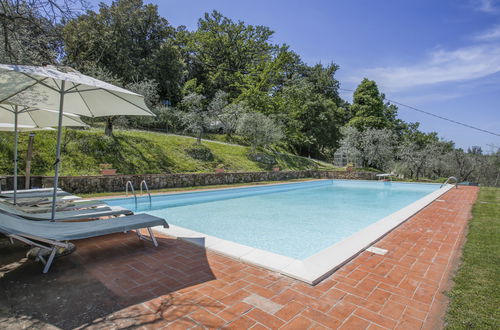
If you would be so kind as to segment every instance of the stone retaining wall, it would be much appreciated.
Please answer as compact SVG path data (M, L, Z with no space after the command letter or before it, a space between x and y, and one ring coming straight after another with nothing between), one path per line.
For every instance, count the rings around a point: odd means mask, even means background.
M145 179L150 189L157 189L179 187L214 185L241 183L247 183L263 181L284 181L294 179L308 178L327 179L355 179L372 180L376 179L375 173L365 172L325 171L309 170L299 171L259 172L197 173L159 174L125 175L120 174L105 176L63 176L59 178L59 187L69 192L77 194L85 193L114 192L125 191L125 185L127 181L131 181L134 185L134 189L139 189L140 182ZM31 181L32 187L52 187L53 183L53 177L43 176L32 176ZM2 185L2 189L12 189L12 177L5 177L6 179ZM24 186L24 177L19 177L19 187L21 190Z

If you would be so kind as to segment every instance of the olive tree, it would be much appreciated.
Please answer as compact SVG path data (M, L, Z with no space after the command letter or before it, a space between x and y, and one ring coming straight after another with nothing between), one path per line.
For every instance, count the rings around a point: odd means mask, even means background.
M339 151L345 153L349 161L360 164L362 166L368 166L380 169L386 169L390 167L394 158L395 140L395 136L390 130L384 129L380 129L368 128L362 131L352 126L348 126L342 129L342 133L343 137L340 143Z
M465 152L461 149L455 149L447 154L447 159L449 163L450 170L450 174L458 177L462 181L467 181L471 175L475 170L476 166L476 162L473 156Z
M251 145L251 151L254 153L257 147L265 147L279 141L283 138L283 133L280 127L275 122L275 121L261 113L255 113L247 113L242 116L238 123L237 130L236 129L237 134L241 135L248 139Z
M438 153L438 145L434 142L422 144L415 140L409 139L405 139L400 145L398 149L398 158L404 163L404 167L410 172L410 176L418 180L420 178L429 170L433 160Z
M229 94L223 91L218 90L215 95L208 107L209 112L216 118L222 127L224 132L229 136L236 131L238 125L238 121L244 113L248 112L245 106L241 103L237 103L229 104L228 101Z
M197 144L201 144L202 135L209 127L213 120L212 113L205 108L204 104L205 96L195 93L190 93L182 99L181 103L181 107L184 111L182 115L182 120L185 125L187 130L192 132L197 135Z
M362 132L362 138L361 140L363 152L363 156L368 166L380 169L387 170L392 165L394 157L395 141L396 141L393 132L387 129L380 129L368 128Z

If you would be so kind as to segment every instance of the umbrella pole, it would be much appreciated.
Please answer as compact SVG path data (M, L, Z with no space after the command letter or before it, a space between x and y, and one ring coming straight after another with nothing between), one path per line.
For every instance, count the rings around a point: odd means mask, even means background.
M17 202L17 183L18 161L18 106L15 106L14 121L14 173L13 182L14 200L14 204L18 203Z
M65 89L65 82L64 79L61 83L59 110L59 112L57 137L56 154L55 169L55 173L53 185L53 198L51 216L51 221L54 221L55 217L56 209L56 200L59 174L60 158L61 137L62 131L63 109Z

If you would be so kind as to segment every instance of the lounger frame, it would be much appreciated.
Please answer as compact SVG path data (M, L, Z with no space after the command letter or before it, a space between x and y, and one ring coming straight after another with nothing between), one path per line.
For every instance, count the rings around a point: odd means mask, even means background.
M36 261L40 261L44 264L43 273L46 274L49 270L53 262L57 252L58 248L64 248L68 249L70 246L69 244L63 242L25 234L24 235L12 234L6 234L10 239L12 244L14 239L19 241L32 246L39 247L40 249L35 259ZM144 236L140 231L140 229L134 229L139 239L149 241L155 246L153 247L159 247L153 231L151 227L144 227L148 230L149 236ZM47 260L43 257L42 253L45 249L51 252ZM123 232L126 233L127 231Z

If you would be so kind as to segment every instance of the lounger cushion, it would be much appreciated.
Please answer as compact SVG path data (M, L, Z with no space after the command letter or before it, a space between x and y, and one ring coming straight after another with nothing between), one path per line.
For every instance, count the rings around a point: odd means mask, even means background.
M44 192L53 191L53 188L51 187L49 188L42 188L24 189L18 189L17 192L19 194L27 193L40 192ZM15 191L13 190L5 190L0 192L1 194L8 193L12 193ZM60 188L58 188L57 191L64 191Z
M54 196L52 191L44 191L40 192L36 191L34 192L29 192L19 193L15 196L21 198L35 198L50 197ZM14 193L0 193L0 197L5 198L14 198ZM58 197L71 195L70 193L63 191L57 191L57 195Z
M96 218L108 216L129 215L134 213L127 209L117 206L107 206L105 203L102 207L78 210L60 211L56 212L55 220L58 221L70 220L85 219ZM20 216L27 219L39 221L47 220L51 220L51 213L49 208L46 213L32 213L24 212L23 210L7 204L0 202L0 211Z
M104 220L100 220L84 222L74 222L70 223L64 222L38 221L34 221L26 220L20 217L3 213L0 213L0 232L7 234L13 234L25 236L37 237L60 241L82 239L149 227L160 226L168 227L166 220L147 214L141 214Z

